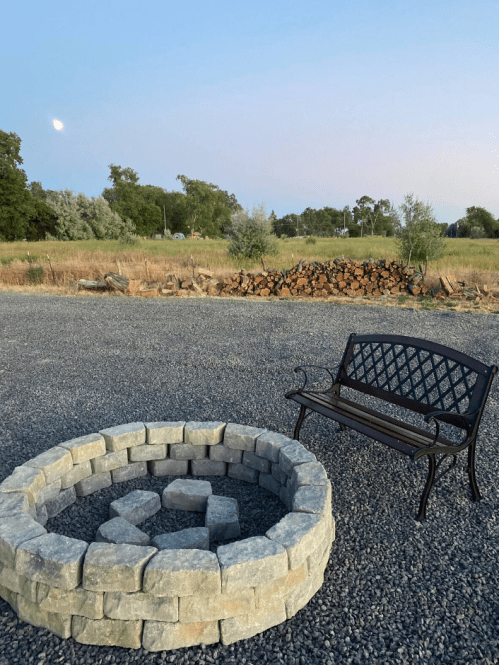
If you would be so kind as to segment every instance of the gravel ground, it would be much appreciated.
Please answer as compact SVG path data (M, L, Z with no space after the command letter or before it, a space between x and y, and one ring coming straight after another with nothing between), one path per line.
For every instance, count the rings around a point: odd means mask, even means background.
M1 480L17 465L59 442L125 422L172 420L219 420L257 426L292 435L298 407L282 397L296 379L291 369L297 364L335 364L340 358L349 332L380 332L419 336L449 345L488 363L499 363L499 316L307 302L200 299L145 300L120 298L28 296L8 293L0 295L0 412ZM314 415L305 422L300 439L324 464L333 485L333 510L338 528L323 586L306 607L292 619L253 638L229 646L215 645L158 653L81 645L20 622L7 604L0 600L0 664L105 663L218 663L307 665L311 664L390 663L499 663L499 568L499 431L498 427L499 381L496 377L481 426L477 456L477 478L484 500L471 503L463 459L456 471L446 476L431 496L427 521L420 525L414 519L427 467L349 431L338 433L335 424ZM119 495L128 486L117 486Z

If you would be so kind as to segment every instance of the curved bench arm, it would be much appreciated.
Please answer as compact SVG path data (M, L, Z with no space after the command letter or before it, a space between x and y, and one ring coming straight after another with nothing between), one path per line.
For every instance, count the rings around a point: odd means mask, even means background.
M335 366L331 370L325 367L312 365L306 365L302 366L298 366L293 369L295 373L301 372L303 375L303 382L302 386L297 391L301 391L306 388L309 377L305 369L318 369L327 372L331 381L331 385L325 390L318 391L308 389L307 392L315 394L323 394L331 391L335 383L335 378L332 372L340 367L340 365Z
M447 454L452 453L454 449L451 447L439 444L438 441L440 429L439 419L446 423L446 420L441 417L445 415L457 416L463 420L467 434L460 443L456 443L455 452L458 452L467 446L470 441L470 424L469 419L478 413L477 411L464 414L460 414L443 410L438 410L424 416L425 422L429 423L433 422L435 425L435 433L432 442L425 448L419 450L414 456L415 460L423 455L432 453L437 454Z
M460 414L455 412L451 412L443 410L438 410L424 416L425 422L429 423L433 421L439 427L437 418L445 422L447 420L440 417L444 415L446 416L450 416L453 418L458 417L463 421L465 430L469 433L470 429L470 420L479 413L479 410L473 412L469 412L464 414Z

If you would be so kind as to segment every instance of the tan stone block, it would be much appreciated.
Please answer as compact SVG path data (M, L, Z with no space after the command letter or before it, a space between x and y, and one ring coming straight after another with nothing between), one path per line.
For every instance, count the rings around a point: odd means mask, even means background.
M105 646L119 646L125 648L139 649L141 646L142 621L123 621L108 619L102 619L94 620L84 617L74 615L72 623L72 636L78 643Z
M228 618L243 615L255 610L255 594L253 589L248 589L235 593L228 593L215 594L208 596L187 596L179 598L179 620L184 623L202 621L209 621Z
M319 571L308 577L303 584L296 588L287 596L285 600L286 614L288 619L295 615L299 610L303 608L321 587L324 580L323 572Z
M129 449L129 461L132 462L148 461L165 459L167 454L167 444L146 444L130 448Z
M148 444L174 444L183 442L185 421L179 421L175 422L164 422L146 423L147 441Z
M38 495L41 489L46 485L45 476L42 470L37 468L25 466L21 466L15 468L12 474L5 479L0 485L0 492L5 493L21 492L26 495L30 504L36 503Z
M276 598L273 602L269 602L264 610L256 610L243 616L220 620L221 639L222 643L227 645L243 639L247 639L285 621L286 619L286 611L284 601Z
M208 551L182 549L184 550L162 550L151 560L144 571L143 582L143 591L156 596L186 596L197 595L201 596L220 593L221 585L220 568L217 555Z
M106 453L106 446L104 438L101 434L93 433L61 443L59 446L69 450L72 456L74 464L81 464L94 458L102 456Z
M45 481L47 485L57 480L73 467L73 460L70 452L62 447L56 446L27 461L24 466L41 469L45 476Z
M92 470L90 460L87 460L81 463L74 464L73 468L61 477L61 489L66 489L74 485L80 481L91 476L92 474Z
M34 626L45 628L62 638L67 638L71 636L71 615L67 614L61 614L46 612L40 609L38 605L19 595L17 600L18 602L18 608L17 612L20 619Z
M309 571L308 565L305 561L300 567L290 571L284 576L266 583L257 585L255 588L256 609L261 609L264 603L271 599L278 598L282 598L286 596L293 590L305 582L308 577Z
M162 622L149 621L145 621L142 644L144 649L150 651L157 651L177 649L202 644L212 644L218 642L220 638L219 621L203 622L167 624Z
M104 456L91 460L92 470L94 474L102 474L126 465L128 464L128 454L126 449L125 449L114 452L107 452Z
M6 587L0 585L0 597L7 602L16 613L18 612L18 594Z
M14 570L4 565L0 573L0 585L16 593L20 594L32 602L36 602L37 598L37 589L38 583L24 576L19 574Z
M135 422L121 425L105 429L99 432L105 439L107 450L115 452L124 450L127 448L144 444L146 441L146 430L144 424L140 422Z
M103 607L103 598L104 594L85 590L81 586L71 590L62 589L50 586L46 584L40 583L38 587L36 600L41 610L48 612L59 613L68 613L72 615L78 615L94 619L99 619L104 616Z
M116 592L106 592L104 598L104 611L107 617L112 619L127 620L147 619L164 622L174 622L178 621L178 597L157 597L141 592L130 593Z

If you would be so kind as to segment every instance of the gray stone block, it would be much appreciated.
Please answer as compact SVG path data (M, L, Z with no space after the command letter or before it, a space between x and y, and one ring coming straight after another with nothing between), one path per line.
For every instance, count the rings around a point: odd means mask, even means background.
M47 513L49 519L56 516L70 505L76 501L76 492L73 486L65 490L61 490L57 497L51 500L46 502L45 506Z
M310 576L297 588L291 592L285 601L286 615L288 619L294 616L298 611L304 607L321 587L324 580L323 572L318 571Z
M227 476L231 478L244 481L250 483L254 484L258 483L259 472L257 470L244 465L245 464L229 464L227 472Z
M51 586L66 589L74 589L80 584L83 559L88 547L88 543L54 533L47 533L20 545L17 550L15 565L16 572L37 582L42 582Z
M288 476L281 468L278 463L271 463L271 475L282 485L286 485L288 480Z
M318 486L302 486L298 488L294 495L292 506L293 512L303 512L321 515L325 515L331 512L331 484L328 482L327 484Z
M94 475L77 482L74 487L78 497L83 497L110 486L112 485L111 472L107 472Z
M45 526L48 520L48 515L47 510L44 504L40 505L36 505L35 508L35 514L34 518L40 525Z
M63 474L72 469L73 465L73 460L70 452L64 448L56 446L27 461L24 466L40 469L43 471L46 484L48 485L59 479Z
M15 468L12 474L5 479L0 485L0 493L22 493L26 495L30 504L34 504L36 502L38 495L42 488L46 485L44 472L40 469L26 466L21 466Z
M210 460L231 463L241 463L243 451L234 449L227 448L224 444L218 444L214 446L210 446L209 451L209 456Z
M156 547L160 550L171 549L192 549L209 550L210 536L208 528L204 527L196 527L159 535L152 538L152 545Z
M143 591L156 596L203 596L221 592L220 571L217 555L210 552L196 549L194 550L162 550L151 560L144 571L143 586Z
M250 588L262 583L285 576L288 571L288 557L286 551L282 545L263 536L258 536L217 547L217 554L221 569L222 589L223 594Z
M142 643L144 650L151 651L164 651L177 649L202 644L212 644L218 642L220 638L219 621L185 623L179 622L170 624L156 621L145 621L144 626Z
M146 546L150 544L150 539L148 535L140 530L128 521L122 517L115 517L100 526L96 533L95 542L102 542L118 544L123 544L142 545Z
M220 541L239 537L241 533L239 521L238 500L228 497L212 495L208 497L207 502L205 524L209 531L211 541Z
M204 459L207 454L207 445L197 445L182 443L180 444L174 444L170 446L169 455L172 460L183 460Z
M135 462L111 471L112 482L115 484L137 478L146 476L148 472L147 469L147 462Z
M282 486L279 495L280 501L285 505L287 509L291 511L294 497L294 493L289 486Z
M285 547L288 557L290 570L297 568L307 559L307 557L317 544L321 542L324 538L326 522L324 518L318 515L307 513L289 513L270 529L266 533L266 537Z
M129 649L139 649L141 646L141 638L143 622L141 620L131 621L122 621L111 619L100 619L96 620L74 615L72 623L71 635L78 642L84 644L103 646L117 646Z
M165 622L176 622L178 619L178 598L174 597L157 597L141 592L132 593L114 592L106 592L104 595L104 612L108 618L122 620L134 620L147 619Z
M183 421L178 421L176 422L164 422L146 423L146 429L147 435L146 440L148 444L171 444L182 443L184 440L184 427L186 423Z
M38 605L19 595L18 602L17 612L21 620L37 627L45 628L60 637L65 639L71 636L71 616L68 614L61 614L46 612L40 609Z
M242 461L244 465L263 473L270 473L270 462L266 459L248 451L244 451Z
M8 603L16 614L18 613L18 594L5 587L0 584L0 597Z
M46 529L37 522L30 515L24 514L2 519L0 522L0 562L14 570L15 564L16 550L25 542L43 535L47 533Z
M90 459L85 461L74 465L72 469L66 473L61 477L61 489L63 490L73 486L80 481L91 476L92 474L92 469Z
M104 616L103 607L103 602L104 594L88 591L80 587L70 590L53 587L40 582L37 586L37 596L36 601L42 611L61 614L78 615L94 619L99 619Z
M165 459L167 455L167 451L168 447L167 444L145 444L143 445L130 448L128 453L130 462L136 462L158 460Z
M100 474L128 465L128 451L125 449L114 452L108 452L103 456L91 460L92 469L94 474Z
M259 473L259 485L264 488L270 491L274 494L279 497L280 495L281 485L271 474L265 473Z
M273 601L268 603L264 609L257 609L242 616L234 617L220 620L221 640L224 645L228 645L240 640L247 639L283 622L286 620L286 613L284 601L280 599L273 599Z
M294 440L281 434L273 432L266 432L257 438L255 450L256 454L267 459L271 462L275 463L279 463L279 452L281 448L294 442Z
M150 472L153 476L166 476L187 475L189 463L187 460L180 460L166 459L164 460L152 461L148 464Z
M7 494L0 494L0 518L9 517L19 514L27 513L29 506L29 502L27 496L20 492L19 493Z
M92 591L113 591L134 592L141 589L142 580L144 569L149 561L158 550L152 547L123 544L92 543L88 548L83 567L83 588Z
M44 504L49 501L57 497L60 491L61 487L61 480L60 478L42 488L38 495L36 503L37 507Z
M315 455L306 449L298 442L294 442L281 448L279 454L279 464L282 470L289 476L290 476L294 467L300 464L317 461Z
M154 492L139 490L135 490L123 497L112 502L109 507L109 513L110 517L121 517L134 525L139 524L157 513L161 507L161 503L160 496Z
M99 432L104 438L106 443L106 447L108 451L121 451L127 448L140 445L146 443L146 432L144 424L140 422L135 422L104 429Z
M101 434L93 433L61 443L59 446L66 449L71 453L74 464L81 464L94 458L104 455L106 452L106 446L104 438Z
M191 473L195 476L226 476L227 464L221 461L215 461L207 458L200 460L191 460Z
M294 492L303 486L324 486L329 484L326 472L323 466L318 462L309 462L294 467L291 476L289 483Z
M211 484L207 481L183 479L177 479L170 483L163 492L162 503L165 508L198 512L205 512L208 498L212 493Z
M201 422L195 422L191 421L186 423L184 430L184 440L186 444L210 446L221 443L223 439L225 427L225 423L217 421Z
M257 438L267 431L264 429L231 423L228 423L225 429L223 442L226 447L239 450L254 452Z

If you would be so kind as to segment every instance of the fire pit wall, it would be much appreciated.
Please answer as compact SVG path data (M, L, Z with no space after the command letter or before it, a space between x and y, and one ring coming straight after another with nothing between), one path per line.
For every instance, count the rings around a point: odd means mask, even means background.
M253 636L294 616L321 587L334 535L334 522L331 511L331 485L321 464L301 444L282 435L257 428L218 422L130 423L59 444L16 468L0 485L0 596L7 601L22 620L85 644L111 645L155 651L220 642L227 644ZM85 542L46 531L46 522L79 498L114 484L149 474L157 476L226 476L262 486L279 496L290 512L265 534L219 546L216 553L200 550L160 550L145 546Z

